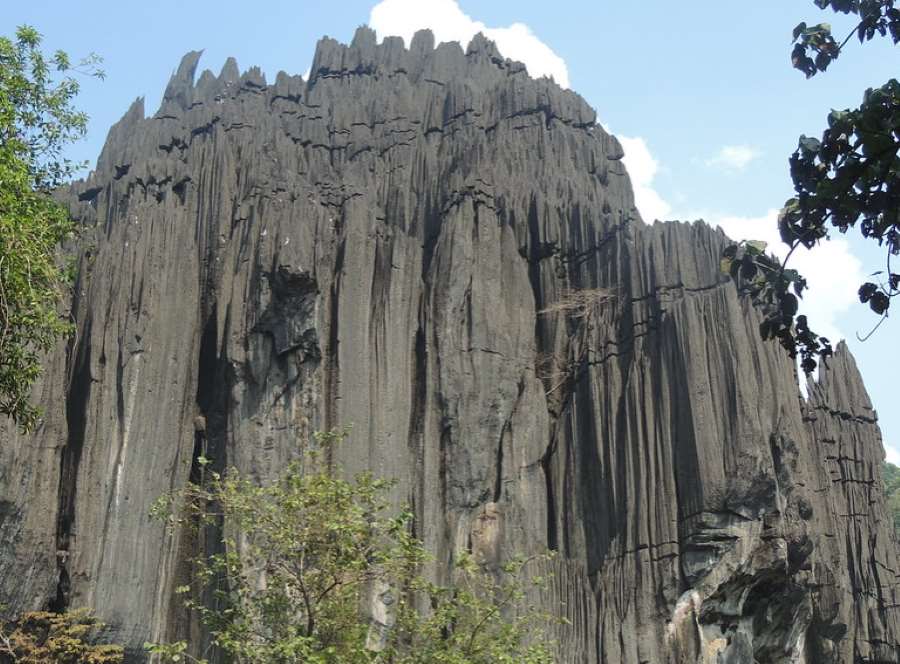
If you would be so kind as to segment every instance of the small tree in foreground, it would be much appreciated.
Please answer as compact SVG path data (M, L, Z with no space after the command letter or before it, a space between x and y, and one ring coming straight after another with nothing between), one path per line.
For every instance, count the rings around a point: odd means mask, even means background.
M92 638L103 625L94 618L89 611L82 609L65 613L30 612L0 628L0 664L120 664L123 660L123 647L116 645L91 643Z
M81 167L62 157L64 148L85 135L88 116L72 107L80 86L72 72L103 78L95 55L74 66L62 50L46 56L41 49L41 36L33 27L20 26L13 37L0 36L0 415L10 416L24 431L34 427L39 413L29 402L30 390L40 371L40 355L53 347L59 337L68 333L71 327L57 309L68 280L64 268L57 259L57 246L73 235L74 227L67 210L51 198L50 192L68 180Z
M224 552L194 559L193 585L176 590L189 597L185 604L198 613L214 644L232 660L244 664L300 663L317 664L358 664L376 662L387 664L551 664L547 643L540 641L540 621L548 618L524 604L526 587L520 578L528 561L518 560L491 571L467 554L458 558L452 588L429 582L417 571L428 558L421 542L411 535L411 512L396 513L386 496L394 483L362 473L350 481L335 478L321 458L321 450L337 443L341 433L317 434L318 451L307 449L304 460L292 463L274 483L260 487L232 470L222 475L211 471L206 481L162 498L154 508L154 515L182 527L200 528L225 523ZM194 660L186 642L147 645L148 650L168 661Z

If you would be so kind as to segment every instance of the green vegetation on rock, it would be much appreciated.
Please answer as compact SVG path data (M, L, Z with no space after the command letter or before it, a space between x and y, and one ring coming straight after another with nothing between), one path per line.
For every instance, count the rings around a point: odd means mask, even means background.
M87 610L81 609L64 613L30 612L4 625L0 624L0 664L121 664L124 653L122 646L97 643L97 632L104 626Z
M152 514L172 526L222 532L223 552L194 557L192 582L176 590L186 597L186 605L198 615L211 636L213 645L231 661L252 664L303 662L309 664L550 664L552 660L541 628L554 620L526 602L527 590L542 580L533 575L527 584L520 579L541 561L518 559L499 564L464 551L457 555L450 585L434 584L419 572L430 561L422 543L411 534L412 512L395 510L387 496L394 483L363 473L350 480L339 479L329 466L327 450L342 438L340 433L319 434L300 460L293 462L275 482L260 486L232 470L222 474L208 470L201 482L158 500ZM146 648L166 661L205 661L209 655L183 641L169 644L146 644ZM210 461L200 456L199 465L208 469Z
M885 495L885 503L888 513L891 517L893 522L895 532L900 536L900 467L894 465L888 462L884 462L883 467L883 476Z

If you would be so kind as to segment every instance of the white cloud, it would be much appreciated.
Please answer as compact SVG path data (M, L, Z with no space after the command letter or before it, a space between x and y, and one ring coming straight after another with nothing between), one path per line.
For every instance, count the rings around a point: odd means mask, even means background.
M889 463L900 466L900 447L891 445L886 441L884 441L884 447L885 451L886 459Z
M836 237L809 250L801 247L795 251L790 260L790 266L798 271L807 279L809 287L804 293L800 306L801 312L806 314L814 331L829 338L833 344L846 336L838 327L837 320L842 314L858 303L857 286L865 280L862 263L852 252L849 244L843 237ZM787 254L788 248L780 239L777 227L778 210L771 209L762 217L748 217L707 215L706 220L713 225L717 225L734 240L755 239L766 241L768 245L767 250L782 258Z
M800 310L808 316L814 331L829 338L833 345L846 336L838 326L838 319L854 306L858 306L857 285L865 280L862 263L851 251L849 243L842 237L838 236L810 250L799 248L791 257L790 265L806 277L809 285L800 303ZM652 187L661 163L652 155L645 139L640 137L617 136L625 152L624 161L632 181L637 206L645 222L657 218L704 219L713 226L719 226L733 240L755 239L767 242L767 250L784 259L789 248L781 241L777 226L778 209L771 209L761 216L743 216L709 212L683 214L687 201L678 201L678 210L672 213L673 207ZM900 445L895 445L896 440L883 440L886 460L900 467ZM806 393L805 381L801 379L798 384L802 392Z
M465 14L455 0L383 0L371 9L369 24L381 38L388 35L402 36L408 47L414 33L420 29L429 29L435 34L436 43L454 41L460 42L464 49L475 35L480 32L495 43L503 56L524 63L532 77L551 76L563 88L569 88L569 77L565 61L535 35L527 25L516 22L507 27L489 27Z
M849 243L843 237L836 237L810 250L799 248L791 257L791 266L805 276L809 285L800 303L800 310L807 315L814 331L829 338L834 343L847 336L839 329L837 319L858 303L857 286L865 280L861 261L852 253ZM777 226L778 209L771 209L759 217L730 215L718 213L692 214L672 214L672 206L652 187L660 164L652 154L645 139L638 137L618 136L625 152L624 161L632 181L637 207L645 221L672 218L690 219L703 218L713 226L719 226L734 240L753 239L767 242L769 251L783 259L789 248L781 241Z
M809 287L800 302L800 311L806 314L814 331L829 338L833 345L847 336L838 326L838 319L852 307L858 306L857 285L865 280L862 263L851 251L849 243L843 237L837 237L809 250L800 247L791 257L790 266L800 272L807 279ZM762 217L699 215L713 225L717 225L734 240L753 239L768 242L767 250L783 259L789 248L781 241L777 228L778 210L771 209ZM900 466L900 448L884 440L884 447L887 460ZM805 380L800 379L800 390L806 395Z
M653 187L653 182L659 169L659 163L652 155L644 138L638 137L617 136L625 152L623 160L631 180L635 197L635 204L644 220L648 222L670 218L671 206Z
M747 165L761 155L760 151L750 146L744 145L737 145L733 146L723 146L716 155L711 158L706 160L706 165L712 167L719 167L734 171L741 171L745 169Z

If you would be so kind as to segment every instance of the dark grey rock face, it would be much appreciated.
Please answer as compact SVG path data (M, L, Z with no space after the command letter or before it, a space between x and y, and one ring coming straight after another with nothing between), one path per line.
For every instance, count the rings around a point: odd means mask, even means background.
M262 480L275 474L314 430L354 424L338 460L348 474L364 469L400 479L395 498L414 507L418 532L436 556L433 574L444 575L455 553L469 545L495 557L550 548L559 552L542 600L572 621L558 630L560 662L895 662L900 660L896 544L884 513L879 468L883 452L874 413L849 352L843 347L805 400L798 393L794 368L777 347L758 340L758 314L717 268L725 237L702 224L642 223L635 209L619 143L602 129L582 98L529 75L480 36L465 51L419 32L409 48L361 28L349 48L326 38L319 45L309 82L280 73L273 84L229 61L218 77L206 71L194 82L198 53L185 56L156 115L146 119L140 99L111 131L94 175L71 190L70 202L93 244L83 254L72 308L79 334L50 358L37 395L47 414L38 435L25 439L6 427L0 447L0 600L13 610L90 605L137 654L142 641L197 635L172 592L187 574L182 561L199 543L168 535L147 517L152 500L196 474L200 452Z

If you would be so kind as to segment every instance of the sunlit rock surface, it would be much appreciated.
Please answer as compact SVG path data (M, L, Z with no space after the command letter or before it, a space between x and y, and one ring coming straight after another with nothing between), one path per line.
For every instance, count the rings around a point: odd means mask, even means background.
M571 621L555 631L561 663L718 662L898 662L897 547L884 511L879 469L883 453L876 418L852 359L843 346L804 401L791 362L776 345L758 340L759 315L718 267L725 236L703 224L644 223L636 212L619 142L596 123L593 110L579 97L505 59L481 36L464 50L421 31L409 47L361 28L350 47L322 39L308 81L280 73L273 83L228 61L220 74L195 75L199 53L185 56L156 114L147 118L140 99L112 129L94 174L69 193L71 209L87 230L72 307L78 334L51 358L36 397L46 411L40 431L26 439L6 425L0 450L0 603L16 610L92 606L138 662L143 641L204 637L172 591L188 577L184 560L207 544L167 533L147 516L153 499L198 474L200 453L263 481L278 472L315 430L354 425L336 459L347 474L364 469L399 479L395 499L414 508L417 533L437 556L431 573L443 578L456 553L471 547L483 558L557 550L541 603Z

